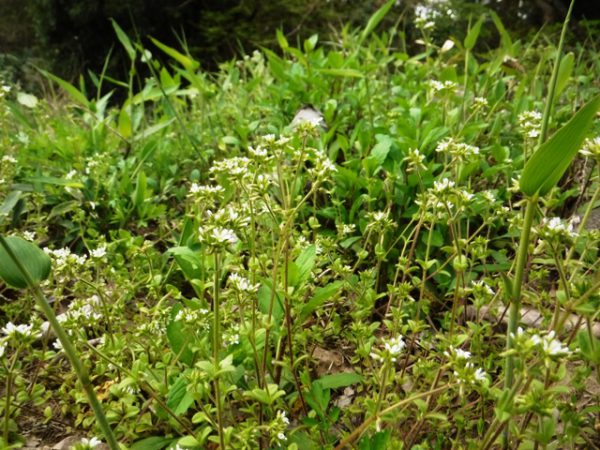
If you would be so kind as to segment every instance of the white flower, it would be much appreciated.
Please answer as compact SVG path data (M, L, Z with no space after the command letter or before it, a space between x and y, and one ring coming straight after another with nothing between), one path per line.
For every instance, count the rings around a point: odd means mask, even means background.
M238 240L237 236L233 230L219 227L217 227L212 230L212 237L219 243L224 244L228 243L235 244Z
M0 342L0 357L1 359L4 355L6 347L6 345L3 341L1 344Z
M2 332L9 337L19 335L27 337L32 335L32 325L21 324L19 325L15 325L11 322L9 322L2 328Z
M279 432L277 436L277 439L280 441L286 441L287 439L287 438L283 432Z
M396 356L400 355L405 346L402 336L397 336L399 337L392 338L387 342L385 342L384 347L391 355Z
M235 290L242 292L246 292L251 293L258 291L259 285L252 285L250 281L247 278L243 277L236 273L232 273L229 277L229 282L231 283Z
M455 182L448 179L448 178L444 178L440 181L434 181L434 190L441 193L446 191L454 187L455 186Z
M23 231L23 233L22 233L24 238L29 241L35 241L35 233L30 231Z
M17 161L13 156L9 155L6 155L2 157L2 161L5 162L11 163L12 164L16 164L17 162Z
M72 170L66 174L66 179L68 179L69 180L74 178L77 173L77 171L76 170Z
M474 376L475 380L479 382L480 383L485 383L487 380L487 375L483 369L481 368L479 368L475 371Z
M286 425L289 425L290 422L285 411L280 410L280 411L277 412L277 419L279 420Z
M63 348L62 343L58 340L56 340L53 344L53 348L59 351L63 350Z
M82 444L88 448L92 449L98 446L103 442L98 439L99 438L94 437L90 438L92 439L82 438L81 443Z
M90 256L93 258L99 259L105 256L107 248L106 245L103 245L103 246L96 248L98 249L92 250L90 252Z

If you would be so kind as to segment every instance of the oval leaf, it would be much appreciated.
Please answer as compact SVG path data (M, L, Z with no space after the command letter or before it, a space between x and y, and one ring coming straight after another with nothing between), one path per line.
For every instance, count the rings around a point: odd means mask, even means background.
M520 184L521 191L528 196L544 195L556 185L568 167L580 148L587 133L600 106L600 94L582 107L574 116L537 150L527 162L521 175Z
M50 273L51 267L51 261L48 255L34 244L19 237L12 236L3 239L4 241L24 267L32 278L33 282L37 284L46 279ZM4 280L7 284L16 288L25 288L29 287L26 279L8 254L3 245L0 248L0 278Z

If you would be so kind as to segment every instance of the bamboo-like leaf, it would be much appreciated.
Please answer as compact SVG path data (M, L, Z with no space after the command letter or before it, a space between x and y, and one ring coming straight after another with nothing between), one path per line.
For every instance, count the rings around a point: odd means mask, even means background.
M555 95L557 98L566 86L571 76L574 66L574 53L570 52L563 57L560 63L555 90Z
M118 39L121 43L125 49L130 59L134 61L136 57L136 51L127 35L121 28L117 23L117 22L111 19L112 25Z
M521 176L520 187L523 193L529 196L540 195L545 195L550 189L556 185L568 167L580 148L597 112L600 108L600 95L594 98L581 108L571 119L543 144L537 150L527 162Z
M486 16L482 14L477 21L469 31L464 41L464 45L465 49L469 50L473 49L480 33L483 22Z
M73 85L70 83L44 70L40 70L43 75L55 82L73 98L77 102L86 107L89 107L89 102L84 94Z
M4 242L27 271L31 277L34 283L38 283L46 279L50 273L51 267L51 262L49 256L45 253L36 245L19 237L13 236L4 238ZM3 279L7 284L16 288L29 288L27 280L2 245L0 248L0 279Z
M396 2L396 0L390 0L377 10L370 18L365 28L362 32L359 39L359 45L363 42L366 37L372 32L383 19L391 8Z
M336 76L340 77L359 78L364 78L364 74L358 70L354 69L336 68L324 68L319 70L319 72L326 75Z
M186 70L190 72L194 72L200 66L199 62L162 43L157 40L153 38L150 38L155 45L165 53L181 64Z

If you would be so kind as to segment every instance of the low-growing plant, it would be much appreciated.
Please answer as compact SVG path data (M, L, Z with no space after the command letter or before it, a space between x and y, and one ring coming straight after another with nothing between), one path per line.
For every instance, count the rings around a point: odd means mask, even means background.
M4 445L21 446L31 415L66 434L87 434L78 445L90 449L109 436L100 426L75 375L64 362L66 355L34 303L43 295L80 357L115 439L133 449L230 448L491 448L495 446L575 448L593 443L597 397L587 400L598 370L598 231L587 226L600 196L598 138L593 118L599 106L597 88L585 74L597 55L562 36L557 49L543 33L527 43L510 36L494 13L472 18L464 39L437 40L428 21L420 21L422 53L408 54L399 29L376 33L384 17L394 13L394 1L387 1L362 30L342 29L336 42L320 43L316 34L296 48L279 32L280 52L265 50L223 65L217 74L204 73L190 54L154 40L150 50L112 24L130 60L130 78L123 83L100 74L90 76L99 90L106 82L127 93L122 105L109 107L110 94L95 98L83 89L47 73L69 99L18 99L15 87L0 100L0 138L7 152L0 162L1 233L50 258L53 270L36 275L40 287L18 290L0 284L2 327L0 376L7 385L2 397ZM323 120L291 122L295 111L305 103L322 110ZM500 36L499 48L479 49L478 33L493 26ZM138 93L133 82L143 64L152 75Z

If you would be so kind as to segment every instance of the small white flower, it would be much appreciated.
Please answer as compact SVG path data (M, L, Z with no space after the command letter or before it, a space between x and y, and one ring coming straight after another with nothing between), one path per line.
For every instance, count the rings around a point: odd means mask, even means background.
M278 419L286 425L289 425L290 422L285 411L280 410L280 411L277 412L277 419Z
M1 344L0 342L0 357L1 359L4 355L6 347L6 345L3 341Z
M277 439L280 441L286 441L287 439L286 435L282 432L279 432L277 436Z
M93 258L99 259L104 257L106 255L107 249L106 245L103 245L103 246L96 248L98 249L92 250L90 252L90 256Z
M2 157L2 161L5 162L11 163L12 164L16 164L17 162L16 158L10 155L6 155Z
M87 446L87 448L93 449L100 445L102 441L95 437L90 438L92 439L82 438L81 443L82 445Z
M59 351L63 350L63 348L62 343L58 340L56 340L53 344L53 348Z
M212 230L212 236L217 243L224 244L228 243L235 244L238 240L237 236L233 230L219 227L217 227Z
M19 325L15 325L11 322L8 322L2 329L3 333L8 336L15 336L19 335L27 337L32 335L32 325L21 324Z

